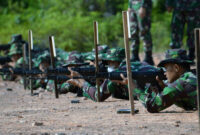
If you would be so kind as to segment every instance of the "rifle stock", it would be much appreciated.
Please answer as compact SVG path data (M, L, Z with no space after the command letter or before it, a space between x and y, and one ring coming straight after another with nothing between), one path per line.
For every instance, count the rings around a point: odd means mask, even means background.
M5 51L10 49L11 44L1 44L0 47L0 51Z

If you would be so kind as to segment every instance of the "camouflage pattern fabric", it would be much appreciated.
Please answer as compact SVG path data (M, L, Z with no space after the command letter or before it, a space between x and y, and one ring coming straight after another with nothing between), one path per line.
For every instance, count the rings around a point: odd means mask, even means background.
M175 48L179 48L184 44L182 43L184 31L184 27L187 23L187 41L186 45L188 46L189 50L189 58L193 60L195 55L194 54L195 49L194 40L194 29L200 27L200 15L199 17L200 11L200 1L198 0L167 0L166 2L166 6L168 7L172 7L174 8L173 13L171 24L171 39L170 46L172 49Z
M56 51L57 57L60 61L64 61L68 59L69 53L59 48L56 48Z
M105 53L101 56L101 59L105 61L116 61L121 62L125 57L125 49L123 48L112 48L110 49Z
M82 89L72 85L68 83L62 83L60 89L60 93L62 94L66 94L67 92L76 93L78 97L82 97L83 95Z
M22 54L22 44L20 43L15 43L11 45L10 50L8 54L9 55L11 56L15 54Z
M54 92L55 91L54 82L53 80L49 80L47 84L46 89L51 92ZM59 90L61 85L59 84L57 84L57 89Z
M77 96L80 97L82 96L82 90L79 88L72 85L68 83L58 83L57 86L57 88L60 94L65 94L69 92L76 93L77 93ZM54 82L53 80L49 80L47 84L46 88L48 91L53 92L55 91Z
M78 64L83 64L84 63L83 58L83 57L80 52L76 51L71 51L73 52L70 52L67 59L64 59L66 60L62 63L66 66L70 66Z
M144 44L144 51L147 52L151 52L152 50L152 38L150 30L151 28L151 19L152 1L150 0L129 0L129 8L132 10L129 12L130 16L130 22L131 40L132 44L131 45L131 49L133 53L138 53L139 49L140 39L140 36ZM142 6L143 7L146 9L146 15L144 18L140 18L139 14L139 10Z
M172 7L176 10L183 11L199 11L200 9L199 10L200 5L200 1L198 0L166 0L166 6L168 7Z
M186 110L191 110L196 109L197 105L197 100L196 102L197 97L196 88L196 77L193 73L189 72L185 72L181 77L174 82L172 83L168 83L166 87L164 88L162 92L155 92L148 88L145 89L147 90L139 89L135 89L134 91L137 95L139 99L149 112L154 113L159 112L174 104Z
M94 48L91 52L83 53L82 54L84 60L89 60L94 61L95 59L95 50ZM98 48L98 53L100 60L102 55L102 54L106 53L109 48L107 45L99 45Z

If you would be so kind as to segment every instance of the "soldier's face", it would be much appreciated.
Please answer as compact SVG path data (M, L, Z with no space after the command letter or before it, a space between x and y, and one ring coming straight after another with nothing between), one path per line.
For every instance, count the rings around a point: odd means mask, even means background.
M42 62L39 66L39 69L44 72L50 65L50 64L46 62Z
M120 64L120 62L116 61L109 61L107 62L109 66L116 68L118 68Z
M11 58L13 62L15 62L22 56L19 54L14 54L14 56L13 54Z
M108 65L108 72L111 72L115 70L115 69L119 67L120 63L121 62L113 61L107 61Z
M168 63L170 64L165 64L164 66L166 70L165 74L169 83L171 83L178 79L179 75L178 74L178 70L176 66L176 64L174 64Z

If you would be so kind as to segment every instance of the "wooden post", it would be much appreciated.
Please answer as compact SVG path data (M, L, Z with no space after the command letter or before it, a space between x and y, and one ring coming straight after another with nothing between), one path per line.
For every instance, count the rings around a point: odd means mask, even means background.
M197 78L197 96L198 110L199 124L199 129L200 127L200 28L196 28L195 31L195 48L196 58L196 62L197 68L196 66Z
M127 11L122 11L123 17L123 24L124 38L124 42L126 54L126 58L127 72L128 82L129 98L131 106L131 114L134 115L134 107L133 92L133 88L134 90L132 82L133 81L132 78L131 66L130 61L130 55L129 40L128 24L128 22Z
M29 70L32 70L32 56L31 52L33 49L33 41L32 32L33 31L29 30L29 35L27 36L29 36L28 40L29 48L28 46L29 52ZM31 95L33 95L33 87L32 86L33 82L32 84L32 79L29 80L29 84L31 91ZM31 79L31 76L30 77Z
M49 38L49 43L50 47L48 48L50 48L51 60L51 65L53 69L56 67L55 63L54 59L55 61L56 56L56 52L54 38L55 37L51 36ZM59 98L59 93L57 87L57 80L56 77L54 81L55 93L55 97L58 98Z
M27 52L26 47L26 43L24 43L23 46L23 70L27 70L27 53L26 50ZM24 86L24 90L26 90L27 86L27 79L25 75L23 78Z
M97 75L99 71L99 67L98 54L98 47L99 43L98 30L98 22L96 21L94 21L94 38L95 52L95 57L96 55L95 60L96 71L96 75ZM97 99L98 102L100 102L100 91L99 80L100 79L96 78L97 90L98 93L97 94L98 98Z

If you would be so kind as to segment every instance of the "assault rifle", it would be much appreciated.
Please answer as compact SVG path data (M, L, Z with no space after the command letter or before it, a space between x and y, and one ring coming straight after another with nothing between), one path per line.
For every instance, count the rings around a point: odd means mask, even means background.
M5 57L1 56L0 57L0 65L3 65L7 63L12 61L10 57L8 56Z
M5 51L10 49L11 44L1 44L0 47L0 51Z
M23 76L27 76L34 75L42 74L45 73L39 70L39 69L25 70L22 68L3 68L1 69L0 70L0 74L11 74Z
M122 74L126 77L127 77L127 73L124 70L120 71L111 72L107 72L107 68L105 67L99 69L99 73L95 74L95 67L83 67L85 68L80 67L78 68L72 68L72 70L77 72L81 74L83 76L79 77L84 79L93 78L105 79L116 80L122 80L120 74ZM146 68L142 68L136 71L132 71L132 78L135 80L147 83L154 83L156 80L156 76L158 76L161 80L165 80L166 78L164 74L164 73L163 69L159 69L153 68L147 70ZM66 68L57 68L53 69L47 69L46 72L47 75L64 75L62 74L69 75L70 73L70 71Z
M6 68L2 68L4 69L0 69L0 73L7 74L12 74L24 76L30 77L28 76L33 76L28 79L45 79L61 81L66 81L70 79L70 78L65 75L70 75L70 71L66 68L58 68L52 69L50 68L48 69L44 72L40 71L39 69L25 70L22 68L14 68L10 69ZM79 77L75 77L72 79L84 79L89 80L98 78L101 79L120 80L122 80L120 74L122 74L126 77L127 77L127 73L123 70L121 71L107 72L107 68L106 67L102 68L99 69L100 72L96 74L95 71L95 67L77 67L71 69L81 74L81 76ZM153 68L149 70L144 69L146 68L142 68L136 71L132 71L132 76L133 80L136 80L139 84L143 85L146 83L157 83L156 78L157 75L161 80L166 80L166 78L162 69L159 69ZM36 76L34 76L39 74L44 74L45 76L46 77L42 78Z
M95 76L95 72L96 68L93 66L89 66L91 67L79 67L71 68L72 70L77 72L81 74L83 76ZM55 75L61 74L70 75L70 70L69 72L68 68L64 68L60 67L62 68L56 68L54 69L50 68L46 70L46 74L57 74ZM107 72L107 68L106 67L102 67L98 70L100 70L100 72Z

